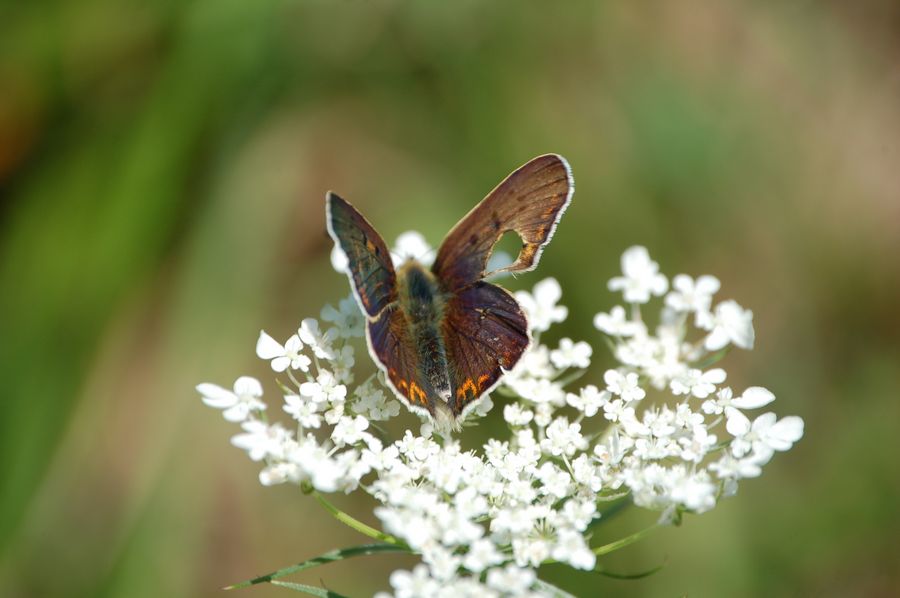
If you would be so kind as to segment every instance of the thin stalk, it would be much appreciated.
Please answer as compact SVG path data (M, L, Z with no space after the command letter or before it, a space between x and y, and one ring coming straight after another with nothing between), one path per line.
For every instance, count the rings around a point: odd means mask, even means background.
M611 543L591 549L594 553L599 556L607 554L629 545L640 540L649 535L659 527L659 524L654 524L649 527Z
M313 491L313 494L320 504L339 521L353 529L371 538L394 545L406 547L406 545L403 541L391 535L380 531L358 520L336 507L326 499L318 491Z

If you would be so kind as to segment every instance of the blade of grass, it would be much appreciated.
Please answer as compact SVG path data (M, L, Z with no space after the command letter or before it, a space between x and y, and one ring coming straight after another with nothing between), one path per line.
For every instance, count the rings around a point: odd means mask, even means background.
M636 580L648 577L663 569L667 563L663 561L663 563L651 569L642 572L630 574L623 574L611 572L597 567L594 571L599 574L613 579L626 580Z
M346 596L326 589L299 583L276 581L271 581L272 584L322 598L347 598Z
M332 550L319 556L288 567L283 568L268 574L229 586L223 589L229 590L241 588L262 583L271 582L278 578L324 564L349 558L387 552L409 552L406 547L390 544L369 544L349 548Z

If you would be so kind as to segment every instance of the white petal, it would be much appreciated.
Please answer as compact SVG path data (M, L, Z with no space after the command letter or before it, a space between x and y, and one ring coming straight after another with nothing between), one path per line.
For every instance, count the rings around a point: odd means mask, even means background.
M540 305L554 305L561 297L562 293L561 286L555 278L550 277L536 284L534 288L534 295L536 302Z
M749 432L751 428L751 424L748 418L743 413L732 407L725 407L726 420L726 428L729 433L734 436L737 437L743 436Z
M707 350L712 351L716 351L726 347L730 340L725 330L721 327L717 327L706 337L704 345Z
M284 356L280 356L272 360L271 365L272 369L276 372L283 372L289 367L291 363L291 358Z
M720 368L714 368L704 373L702 377L704 381L709 382L715 384L719 384L725 381L727 375L725 370Z
M340 273L346 273L349 264L349 260L343 250L336 244L333 248L330 256L332 265L335 270Z
M743 409L752 409L759 408L768 404L775 400L775 395L770 391L762 387L748 387L741 396L732 400L732 404L737 407Z
M217 385L209 383L203 383L196 386L196 390L202 395L203 402L209 406L216 408L225 408L230 406L237 402L237 398L234 393Z
M256 347L257 356L263 359L272 359L285 353L285 348L264 331L261 331Z
M246 420L249 410L246 403L240 403L225 410L223 413L224 418L228 421L233 422L241 422Z
M285 346L285 351L288 352L293 353L301 351L304 347L303 343L297 334L294 334L286 341Z
M704 294L711 295L717 292L720 288L720 282L716 277L709 275L701 275L696 282L696 292Z
M794 416L787 416L771 426L766 436L769 444L774 450L787 450L804 435L804 422L800 417Z
M234 392L239 396L244 396L261 397L263 394L263 389L260 382L255 378L247 376L242 376L235 381L234 388Z

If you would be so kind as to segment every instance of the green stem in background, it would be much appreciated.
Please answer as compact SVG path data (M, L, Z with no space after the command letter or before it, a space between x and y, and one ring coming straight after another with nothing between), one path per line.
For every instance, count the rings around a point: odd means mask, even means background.
M611 543L591 549L598 556L607 554L629 545L640 540L649 535L659 527L659 524L655 523L649 527Z
M376 540L397 546L406 547L405 543L399 539L391 535L380 531L354 518L336 507L315 490L313 494L320 504L339 521L353 529L367 536Z

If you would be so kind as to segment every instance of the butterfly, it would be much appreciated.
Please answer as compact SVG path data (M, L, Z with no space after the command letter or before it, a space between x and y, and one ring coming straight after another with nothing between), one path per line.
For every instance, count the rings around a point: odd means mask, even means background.
M459 422L517 363L532 341L525 313L510 292L484 279L499 272L524 272L535 268L575 190L569 163L559 155L549 154L534 158L510 174L451 229L444 240L430 269L414 258L395 268L384 240L358 210L333 192L326 194L326 224L330 236L347 257L347 272L355 298L367 318L366 335L369 352L396 396L414 412L430 415L439 430L459 429ZM495 244L510 230L518 234L523 244L515 262L492 272L485 272Z

